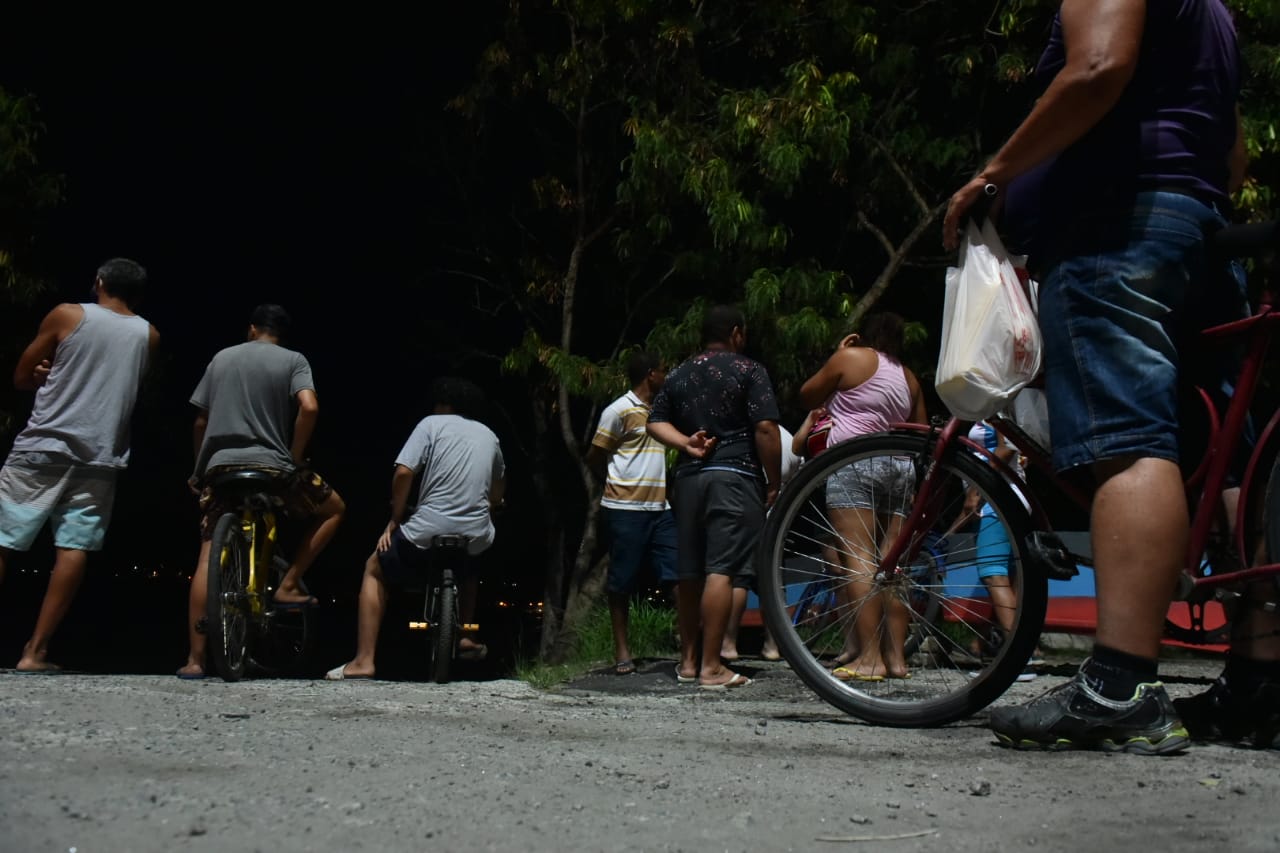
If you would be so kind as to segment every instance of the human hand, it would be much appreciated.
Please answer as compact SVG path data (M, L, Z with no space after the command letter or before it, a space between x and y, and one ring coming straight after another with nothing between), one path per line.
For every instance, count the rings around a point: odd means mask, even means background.
M769 483L766 487L765 506L766 510L772 509L779 495L779 487L777 484Z
M51 360L45 359L34 367L32 372L34 385L38 388L44 385L51 371Z
M703 459L713 450L717 443L717 438L708 436L705 430L699 430L688 437L684 453L695 459Z
M193 475L188 479L187 484L191 492L198 497L200 496L202 491L200 487L197 475Z
M398 526L393 520L386 527L380 537L377 544L376 549L378 553L384 553L389 550L391 543L391 539L392 535Z
M995 217L1001 205L1002 198L986 188L990 186L995 187L986 176L979 174L958 190L950 199L943 223L943 246L948 250L954 250L959 247L961 238L960 227L963 218L981 198L988 195L995 196L987 212L988 217Z

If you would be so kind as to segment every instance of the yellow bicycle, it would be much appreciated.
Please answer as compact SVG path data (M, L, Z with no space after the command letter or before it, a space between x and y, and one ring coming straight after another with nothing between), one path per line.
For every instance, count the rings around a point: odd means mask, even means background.
M273 674L299 670L306 660L311 644L310 608L279 608L272 597L290 563L280 553L276 512L287 480L259 470L219 472L209 483L215 493L237 508L221 515L213 530L208 569L206 614L209 655L216 671L225 681L238 681L249 671Z

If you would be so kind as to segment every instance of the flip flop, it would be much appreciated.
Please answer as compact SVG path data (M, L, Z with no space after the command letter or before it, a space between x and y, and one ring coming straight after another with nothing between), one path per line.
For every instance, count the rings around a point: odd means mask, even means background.
M486 659L487 655L487 646L483 644L478 644L475 646L464 649L460 648L456 655L457 659L464 661L482 661Z
M885 681L884 675L873 675L863 674L851 669L842 666L836 668L831 671L833 676L842 681L877 682Z
M699 684L700 689L711 691L722 691L746 686L751 683L751 679L740 673L734 673L731 679L723 683L717 684Z
M375 677L371 675L356 675L348 674L344 671L347 664L344 663L332 669L325 674L324 680L331 681L362 680L371 680Z
M209 677L206 673L202 672L198 673L184 673L180 670L174 673L178 679L185 680L202 680Z
M675 669L675 674L677 682L681 684L690 684L695 682L698 680L698 676L685 676L681 674L679 665Z
M46 668L35 670L22 670L16 669L12 670L15 674L34 676L42 676L59 675L64 674L65 670L62 667L54 665L50 665Z
M614 674L620 676L634 674L637 670L635 663L630 659L615 662L614 669Z

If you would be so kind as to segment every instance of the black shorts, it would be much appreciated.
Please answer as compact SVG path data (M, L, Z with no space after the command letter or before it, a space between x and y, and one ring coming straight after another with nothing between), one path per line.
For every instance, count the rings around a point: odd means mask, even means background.
M444 566L442 556L430 548L422 548L409 540L398 527L392 534L389 549L376 554L385 582L398 586L429 576L429 571ZM456 579L460 580L474 570L475 560L464 552L457 552L452 565Z
M761 482L751 476L733 471L703 470L677 479L675 507L678 543L677 556L678 575L681 580L701 579L708 574L727 575L735 580L735 587L749 588L754 572L753 560L756 543L765 520L764 491Z

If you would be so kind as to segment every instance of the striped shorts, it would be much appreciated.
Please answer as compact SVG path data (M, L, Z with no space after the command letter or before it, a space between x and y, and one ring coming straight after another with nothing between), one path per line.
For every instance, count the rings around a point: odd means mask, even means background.
M102 549L113 506L117 475L116 469L85 466L55 454L22 452L13 452L0 470L0 547L27 552L46 522L50 523L55 547L85 551L98 551Z

